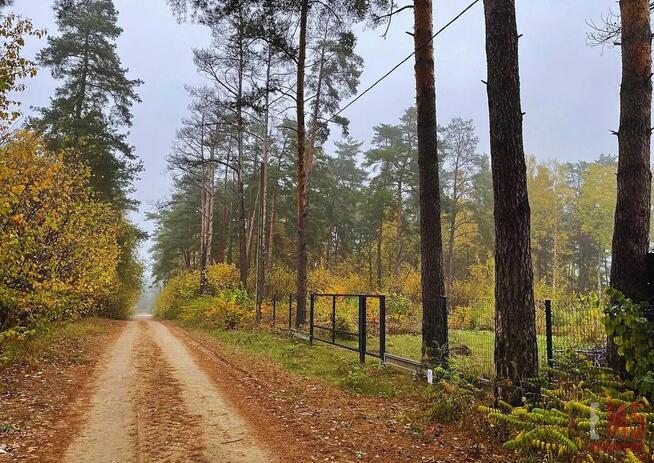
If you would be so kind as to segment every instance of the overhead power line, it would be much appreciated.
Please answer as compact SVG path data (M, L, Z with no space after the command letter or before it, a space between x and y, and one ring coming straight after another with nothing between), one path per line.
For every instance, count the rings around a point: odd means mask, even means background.
M410 54L394 66L388 71L365 89L343 107L341 108L328 119L325 121L328 123L332 121L374 88L415 55L417 51L423 48L433 41L437 36L448 28L458 20L476 4L481 0L473 0L470 4L432 35L431 38L419 46Z

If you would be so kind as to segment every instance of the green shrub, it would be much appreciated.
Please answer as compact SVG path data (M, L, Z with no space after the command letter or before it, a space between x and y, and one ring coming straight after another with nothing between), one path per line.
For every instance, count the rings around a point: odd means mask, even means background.
M427 405L427 414L430 419L437 422L446 423L458 421L473 410L475 402L475 395L473 391L460 385L454 385L444 380L442 380L424 390L424 398Z
M286 301L289 295L290 294L295 292L296 288L296 276L295 272L287 268L279 266L274 266L271 271L266 274L265 287L265 293L268 298L274 298L279 301Z
M612 337L620 356L624 358L627 372L633 376L634 384L638 391L651 397L654 393L654 323L646 318L643 314L643 308L639 305L626 298L618 291L610 289L606 291L613 303L606 311L604 322L608 335Z
M390 314L407 315L411 310L411 303L409 299L405 296L401 294L396 293L387 298L387 313Z

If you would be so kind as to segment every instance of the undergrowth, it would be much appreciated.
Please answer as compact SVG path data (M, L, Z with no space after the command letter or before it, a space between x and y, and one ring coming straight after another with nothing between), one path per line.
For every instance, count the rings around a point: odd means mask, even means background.
M529 389L536 390L540 389L540 393L524 400L521 406L512 406L498 399L493 407L480 406L479 410L495 428L495 432L503 437L505 449L517 452L525 456L551 462L643 462L651 460L652 434L654 427L654 410L647 399L634 393L629 384L618 377L611 370L597 366L582 358L565 359L561 357L553 367L544 367L542 376L529 381Z
M0 368L19 363L29 365L42 361L53 362L64 360L76 359L80 356L79 347L81 342L88 338L106 334L111 330L112 322L104 319L94 318L86 318L78 320L43 325L22 336L4 337L0 343Z

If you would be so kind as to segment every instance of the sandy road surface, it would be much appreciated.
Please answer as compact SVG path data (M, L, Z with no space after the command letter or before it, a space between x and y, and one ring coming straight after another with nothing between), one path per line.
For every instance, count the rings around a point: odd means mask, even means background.
M278 461L260 446L240 415L225 399L206 373L198 365L184 344L161 323L146 318L128 322L118 339L99 364L94 391L84 425L67 450L65 463L142 463L185 462L257 463Z

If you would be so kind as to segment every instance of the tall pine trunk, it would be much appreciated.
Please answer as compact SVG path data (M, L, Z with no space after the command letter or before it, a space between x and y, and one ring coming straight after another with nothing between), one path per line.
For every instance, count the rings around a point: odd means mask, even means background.
M259 207L261 190L261 183L260 180L257 184L257 188L256 193L252 200L250 204L250 211L248 216L246 228L247 228L246 253L248 265L248 269L250 267L253 255L252 248L253 250L253 240L255 236L254 232L255 228L255 224L258 216L257 212Z
M239 60L237 90L236 102L237 108L236 112L237 134L238 164L237 186L239 197L239 223L238 227L239 247L239 271L241 283L246 287L249 271L249 261L247 245L247 219L245 203L244 178L244 143L245 123L243 115L244 98L243 95L243 85L245 69L244 55L245 51L243 41L243 18L239 18L238 46Z
M486 29L487 83L490 129L490 139L494 200L494 215L496 238L495 260L496 272L495 296L496 300L495 331L495 363L497 376L518 381L536 375L538 371L538 356L536 336L532 265L530 243L530 209L527 190L526 167L523 144L518 55L518 38L514 0L484 0Z
M298 154L297 163L297 231L298 235L297 246L296 317L296 326L299 327L305 323L306 317L307 273L308 258L307 253L307 222L308 210L305 202L306 164L305 154L306 146L304 95L305 85L305 74L307 39L309 0L301 0L299 35L299 45L297 65L296 101L297 113L297 150Z
M267 261L267 241L268 209L267 205L268 193L268 169L269 147L269 130L270 96L269 88L271 81L272 52L269 46L266 67L266 88L264 118L264 132L262 162L261 173L261 197L259 213L258 241L256 263L256 282L255 286L256 302L256 321L258 325L261 320L261 307L263 302L265 285L265 268Z
M399 276L401 268L403 249L403 182L399 181L397 186L396 197L397 206L396 217L396 247L394 269L394 275Z
M383 233L383 222L384 220L383 215L380 218L379 229L378 234L376 254L376 278L377 290L381 290L383 281L382 253Z
M425 360L431 363L446 363L448 354L448 340L447 311L444 295L444 289L439 178L438 163L434 58L432 35L432 0L415 0L414 5L414 28L416 93L420 219L422 303L423 310L422 323L422 353Z
M446 294L450 299L451 302L453 296L452 292L454 276L453 274L454 266L454 251L456 227L456 221L457 209L455 204L453 204L452 211L450 218L449 225L448 250L448 254L447 258L448 262L447 287L447 292Z
M228 207L227 199L228 197L228 169L226 166L223 181L223 192L222 194L223 198L222 211L220 221L220 227L217 246L217 262L224 263L226 259L226 248L228 229L228 218L229 210L231 207L231 198L230 201L230 206ZM229 152L227 158L227 165L230 161Z
M618 132L619 152L617 183L617 197L612 247L611 286L637 302L647 299L647 279L646 258L649 242L651 187L650 156L652 88L651 77L652 72L650 11L648 0L620 0L621 28L622 76L620 95L620 124ZM622 369L622 363L614 347L610 342L609 361L614 368Z
M200 286L199 291L202 295L207 292L208 286L207 268L211 261L213 231L214 211L214 192L215 184L214 147L210 147L210 157L203 167L203 176L201 190L201 208L202 218L201 235L200 258Z
M274 247L275 227L277 218L276 215L276 206L277 190L277 186L278 185L274 184L272 193L271 206L271 211L269 220L268 231L267 259L266 268L271 272L273 265L273 253Z

